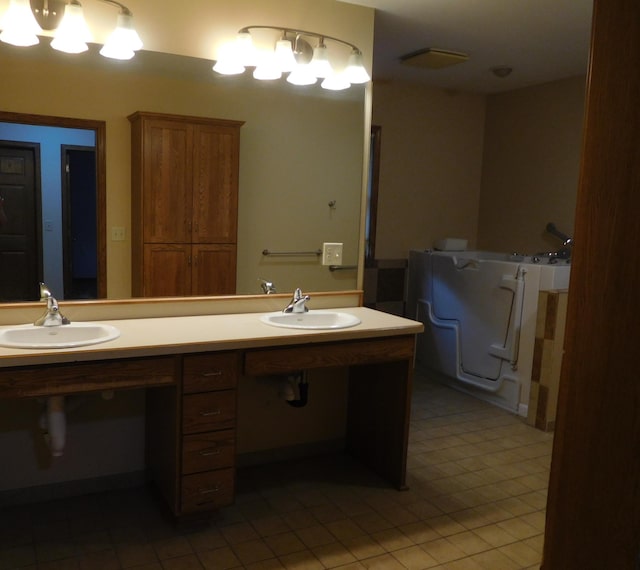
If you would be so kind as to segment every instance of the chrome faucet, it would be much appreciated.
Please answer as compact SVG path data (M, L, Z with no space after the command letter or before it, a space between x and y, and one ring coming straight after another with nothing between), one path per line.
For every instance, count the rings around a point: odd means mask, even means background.
M259 279L261 288L264 294L272 294L277 292L276 289L275 285L273 282L260 278Z
M568 262L570 260L572 252L572 247L574 244L574 239L557 229L554 223L549 222L546 227L546 231L562 241L562 247L556 251L552 252L542 252L538 253L533 257L540 258L546 258L550 264L556 263L559 260L564 260Z
M40 300L47 302L47 308L44 314L34 322L34 326L57 326L70 324L69 319L60 314L58 302L53 296L46 285L47 284L40 282Z
M309 310L306 306L306 302L311 299L309 295L303 295L301 288L296 288L294 292L293 297L291 301L283 310L284 313L303 313Z

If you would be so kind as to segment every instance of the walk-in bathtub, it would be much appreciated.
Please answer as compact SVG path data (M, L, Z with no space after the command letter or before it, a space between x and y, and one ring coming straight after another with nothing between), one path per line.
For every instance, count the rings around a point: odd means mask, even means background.
M527 415L531 379L539 291L568 289L570 266L564 259L551 264L545 259L541 261L530 257L479 251L442 252L438 251L410 251L409 258L407 316L425 323L425 332L418 336L417 368L435 371L439 379L452 386L522 415Z

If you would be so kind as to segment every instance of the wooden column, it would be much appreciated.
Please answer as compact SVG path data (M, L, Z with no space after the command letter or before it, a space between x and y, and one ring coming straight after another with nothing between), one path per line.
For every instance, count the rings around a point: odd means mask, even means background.
M544 570L601 569L632 569L640 567L640 366L637 361L640 353L640 71L640 2L636 0L595 0L592 47L586 107L585 131L576 215L574 258L569 294L564 356L559 397L559 406L549 489L543 565Z

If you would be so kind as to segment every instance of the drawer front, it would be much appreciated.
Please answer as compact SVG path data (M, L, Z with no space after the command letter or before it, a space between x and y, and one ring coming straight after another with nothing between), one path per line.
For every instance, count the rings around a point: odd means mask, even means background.
M184 434L197 433L216 430L231 429L235 427L236 409L236 390L224 390L199 394L187 395L183 397L183 418L182 425Z
M228 467L233 467L235 463L235 430L230 430L184 436L182 452L182 471L184 475Z
M235 388L237 383L238 368L238 352L229 352L227 353L215 353L192 355L185 356L183 363L183 393L193 393Z
M234 469L230 468L183 476L182 481L181 512L185 513L210 510L230 505L234 502L235 482L235 476Z

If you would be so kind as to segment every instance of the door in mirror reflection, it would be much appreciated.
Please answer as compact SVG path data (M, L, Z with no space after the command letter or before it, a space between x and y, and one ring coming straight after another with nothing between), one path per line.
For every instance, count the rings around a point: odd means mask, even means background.
M38 293L38 282L41 278L42 268L37 245L40 240L39 222L40 200L38 168L39 145L12 141L0 141L0 301L18 301L35 299Z
M91 299L97 297L97 264L96 253L97 249L96 196L96 163L95 148L89 147L62 145L63 182L62 187L63 253L64 273L64 299Z

